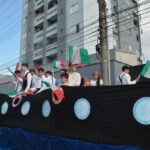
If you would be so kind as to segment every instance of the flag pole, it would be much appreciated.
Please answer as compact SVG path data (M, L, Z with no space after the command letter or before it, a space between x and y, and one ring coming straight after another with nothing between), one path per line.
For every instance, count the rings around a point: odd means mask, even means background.
M19 81L18 77L17 77L13 71L9 68L7 68L10 73Z

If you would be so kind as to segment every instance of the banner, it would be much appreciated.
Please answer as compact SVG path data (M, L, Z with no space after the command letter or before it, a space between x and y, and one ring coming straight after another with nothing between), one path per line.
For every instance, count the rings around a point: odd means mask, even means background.
M92 143L118 146L122 146L127 145L132 146L139 147L145 150L149 150L150 146L150 88L150 84L139 84L137 85L124 86L82 87L63 87L65 98L61 103L57 105L53 103L51 91L47 90L34 96L34 95L27 96L22 99L18 107L12 108L12 99L7 96L3 94L0 94L0 127L19 128L24 129L36 133L43 134L53 136L59 136L78 140Z

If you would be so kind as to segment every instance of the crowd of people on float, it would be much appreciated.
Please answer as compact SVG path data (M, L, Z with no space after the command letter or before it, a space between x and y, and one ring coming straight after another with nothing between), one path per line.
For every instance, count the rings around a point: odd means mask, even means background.
M28 64L24 63L23 63L21 67L21 69L24 75L23 77L18 77L17 73L18 74L21 74L21 71L17 70L15 72L15 76L16 74L17 78L12 78L12 81L15 85L15 91L17 92L21 91L38 93L49 88L45 83L47 83L51 85L62 86L66 86L77 87L82 86L80 87L93 86L101 86L103 85L103 81L100 76L100 73L97 71L93 72L93 79L90 80L86 77L81 77L80 73L77 72L77 65L73 64L69 64L69 68L67 69L61 69L59 73L59 78L56 78L56 80L51 71L47 71L45 72L44 68L39 68L36 73L36 70L34 69L30 69L29 71Z
M59 78L56 78L54 77L52 72L50 71L44 71L44 68L39 68L36 73L35 69L28 69L28 64L24 63L23 65L22 63L21 70L23 71L24 75L23 77L17 77L17 79L13 78L12 81L15 85L15 90L16 92L21 91L38 93L49 88L46 83L50 84L48 85L65 86L77 87L96 86L101 86L103 85L103 81L98 71L94 71L92 75L93 77L94 78L90 80L86 77L82 77L81 79L81 75L77 72L77 66L74 64L69 64L69 66L68 70L66 69L61 69L59 73L60 74ZM139 80L139 78L137 78L133 81L131 81L131 76L130 78L129 71L130 71L128 66L123 66L122 69L122 73L118 76L116 85L121 85L136 84ZM18 70L15 71L16 76L22 73Z

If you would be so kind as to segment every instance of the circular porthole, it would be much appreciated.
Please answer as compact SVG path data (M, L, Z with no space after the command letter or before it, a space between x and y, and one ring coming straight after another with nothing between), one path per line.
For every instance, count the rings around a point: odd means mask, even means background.
M22 104L21 109L21 113L24 117L25 116L29 113L30 109L30 102L28 101L26 101Z
M42 106L42 115L45 117L49 117L50 113L51 113L51 106L49 101L47 100L45 100Z
M136 102L134 105L133 109L133 113L135 120L141 124L146 125L150 125L150 97L144 97L142 98L137 101Z
M9 108L8 102L4 102L1 107L1 114L4 115L8 112L8 106Z
M90 114L91 108L90 103L88 102L89 101L83 98L82 98L80 99L79 99L75 102L74 107L74 111L75 115L79 120L83 120L87 119Z

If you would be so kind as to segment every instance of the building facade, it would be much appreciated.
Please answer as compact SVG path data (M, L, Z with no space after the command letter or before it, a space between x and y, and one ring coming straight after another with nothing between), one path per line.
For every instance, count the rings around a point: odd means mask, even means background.
M55 60L68 60L68 45L72 45L88 49L91 55L96 54L96 46L99 42L99 24L98 20L99 16L99 9L98 5L97 0L24 0L23 5L22 24L21 41L20 60L24 61L29 63L31 67L38 65L44 66L46 69L50 69L50 63ZM119 72L121 68L118 68L117 63L132 65L139 64L141 63L142 53L141 49L140 28L140 22L138 12L138 5L136 0L106 0L108 16L107 18L108 26L108 44L110 52L110 72L114 71ZM134 62L132 62L123 56L129 57L134 55ZM97 60L94 59L92 63L96 63L100 61L97 56Z

